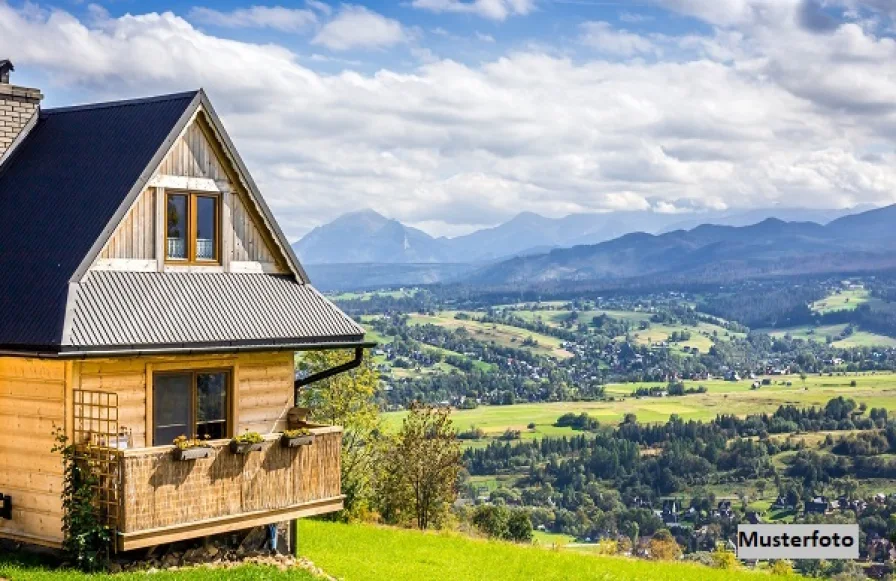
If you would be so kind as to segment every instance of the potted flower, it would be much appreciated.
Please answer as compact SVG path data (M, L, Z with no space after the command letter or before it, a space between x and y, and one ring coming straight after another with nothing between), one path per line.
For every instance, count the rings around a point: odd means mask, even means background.
M287 430L282 433L280 440L281 446L287 448L299 447L300 446L309 445L313 442L314 436L308 428L298 428L300 429Z
M173 440L174 450L174 456L176 460L183 461L193 460L210 457L212 453L212 448L206 440L195 438L190 439L182 435Z
M258 451L262 450L262 444L264 439L258 432L247 432L233 438L230 443L230 451L234 454L247 454L254 451Z

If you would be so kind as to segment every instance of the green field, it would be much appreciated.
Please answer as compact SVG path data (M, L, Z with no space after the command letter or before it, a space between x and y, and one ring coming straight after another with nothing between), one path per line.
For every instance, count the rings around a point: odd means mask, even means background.
M558 533L553 533L538 531L533 531L533 543L543 547L554 547L552 546L562 547L576 541L574 536Z
M525 348L537 353L557 358L566 358L572 355L560 347L560 339L508 325L478 322L478 321L455 319L456 311L445 311L435 316L415 314L409 317L408 324L413 325L433 324L451 330L464 327L476 340L508 347ZM532 347L523 347L522 342L531 336L539 345Z
M505 406L481 406L472 410L457 410L452 415L455 427L462 432L473 426L481 428L490 436L496 436L508 429L520 430L524 439L574 434L571 429L553 426L557 418L565 413L587 413L603 423L617 423L628 413L635 413L640 422L661 422L676 414L684 419L709 420L720 414L746 415L752 413L774 411L779 405L790 404L803 406L820 405L837 396L850 397L871 407L883 407L896 412L896 374L870 374L807 377L805 386L798 376L776 376L771 378L774 384L751 391L752 381L729 382L720 380L693 382L685 382L686 387L706 386L708 393L664 398L630 398L631 392L639 387L663 385L658 383L611 384L605 387L607 394L617 397L616 401L542 403ZM405 412L384 413L388 425L398 428ZM537 424L534 430L526 429L529 423ZM854 379L857 383L856 388L849 385ZM790 381L792 386L781 385Z
M828 336L835 338L846 328L847 324L813 326L809 325L780 329L770 329L760 330L778 339L788 335L795 339L810 340L825 343ZM837 340L831 344L835 347L845 348L856 347L868 347L872 346L889 347L896 346L896 339L885 336L863 331L856 331L845 339Z
M384 290L363 292L348 292L332 295L326 295L330 300L337 301L353 300L357 299L364 300L369 300L374 297L382 297L401 298L414 296L419 290L415 288L388 291Z
M854 310L860 305L870 301L871 299L869 291L864 289L851 289L849 290L839 290L832 293L823 299L814 302L809 306L813 311L822 314L842 310Z
M746 571L723 571L685 563L663 563L614 557L601 557L567 551L473 539L450 533L430 533L381 527L301 520L299 551L328 573L345 581L392 580L460 581L581 580L619 581L648 579L657 581L775 579L765 573Z
M0 579L12 581L89 581L103 578L118 581L136 581L140 580L167 581L216 581L222 579L237 581L312 581L318 578L301 569L281 571L273 567L250 565L224 570L199 567L182 569L175 571L160 571L149 574L141 572L110 575L89 575L74 571L57 569L58 560L41 559L36 557L18 555L0 554Z
M514 311L513 315L518 317L529 323L534 323L539 322L554 327L561 327L564 320L568 318L571 312L567 310L540 310L524 311ZM591 320L580 317L580 320L584 321Z

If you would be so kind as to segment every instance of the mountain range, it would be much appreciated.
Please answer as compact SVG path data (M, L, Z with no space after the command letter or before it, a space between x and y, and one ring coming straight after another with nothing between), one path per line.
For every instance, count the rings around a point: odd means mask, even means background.
M896 239L896 206L854 213L861 209L839 210L772 209L682 216L649 212L620 212L604 214L575 214L557 220L526 212L503 224L454 238L436 238L369 210L347 214L326 225L316 228L293 246L320 288L359 288L369 286L406 285L450 281L498 285L567 280L618 279L663 273L667 275L722 276L727 272L752 273L816 272L857 267L877 268L891 265L890 252ZM696 220L708 221L694 227Z
M681 229L689 229L702 224L744 226L772 217L788 221L810 221L822 224L859 210L816 210L793 208L779 208L729 212L708 212L687 215L640 211L574 214L559 218L550 218L529 212L521 213L505 223L453 238L435 237L369 209L345 214L327 224L315 228L292 246L304 264L347 264L370 263L394 264L443 263L477 263L546 252L552 249L600 243L634 232L659 233Z
M658 276L710 280L761 275L846 271L896 267L896 230L892 226L896 221L896 206L889 207L840 218L825 225L809 222L786 222L772 217L755 224L741 227L712 225L702 225L690 230L679 230L662 234L632 233L600 244L553 250L542 255L514 258L481 268L466 277L465 282L493 285L525 284L567 280L600 280Z

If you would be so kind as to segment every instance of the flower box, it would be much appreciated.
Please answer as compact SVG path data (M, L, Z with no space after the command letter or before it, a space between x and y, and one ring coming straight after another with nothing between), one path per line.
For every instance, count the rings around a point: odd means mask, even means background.
M293 437L289 437L285 435L281 436L280 442L282 447L287 448L291 448L313 444L314 435L306 435Z
M229 445L231 453L244 455L254 451L261 451L263 448L263 443L240 442L236 440L232 440Z
M179 461L187 461L205 458L209 458L212 454L212 448L208 447L200 446L199 447L181 448L175 448L174 453L175 459Z

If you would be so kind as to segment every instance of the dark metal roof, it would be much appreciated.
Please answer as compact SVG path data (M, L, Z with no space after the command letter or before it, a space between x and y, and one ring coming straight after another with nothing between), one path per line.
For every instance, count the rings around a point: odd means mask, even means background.
M292 277L265 274L140 272L99 271L90 273L86 280L77 285L73 297L74 308L70 328L63 340L63 350L139 350L143 348L264 345L293 345L358 343L363 340L365 330L309 285L296 282Z
M45 110L30 133L0 168L0 347L16 349L54 349L60 345L69 280L176 126L198 93L194 91L149 99Z

